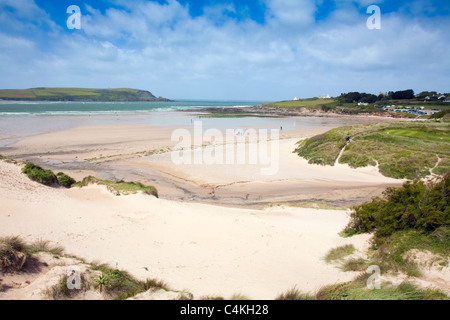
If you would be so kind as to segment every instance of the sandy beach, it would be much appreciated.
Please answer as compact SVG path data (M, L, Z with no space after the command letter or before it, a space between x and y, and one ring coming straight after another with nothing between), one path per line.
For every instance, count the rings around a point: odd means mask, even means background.
M348 224L348 211L299 208L277 204L300 201L326 201L337 206L363 202L382 192L386 186L399 185L403 182L382 176L375 167L355 170L345 166L326 167L311 165L292 152L300 139L327 131L332 127L322 126L312 129L284 130L280 135L278 171L265 177L260 174L262 165L245 164L241 165L176 165L170 160L176 144L170 139L173 128L143 125L109 125L78 127L26 137L8 147L4 153L16 159L32 161L52 170L64 171L79 180L88 175L94 175L100 178L144 182L157 186L160 198L139 194L117 197L103 187L94 185L82 188L58 189L43 186L29 180L17 165L0 161L0 199L2 206L0 213L0 236L18 235L29 241L44 239L65 248L66 252L90 261L101 261L126 270L140 279L155 278L164 280L174 289L191 291L196 298L217 295L228 297L239 292L252 299L273 299L279 294L295 286L311 293L328 284L351 280L356 273L343 271L324 262L323 257L332 248L345 244L353 244L362 256L367 249L369 236L365 235L344 239L337 234ZM222 144L212 144L199 149L220 148Z
M161 198L170 200L208 203L231 206L256 206L260 208L272 203L303 201L328 201L334 206L347 206L368 201L372 197L380 194L388 186L401 185L402 181L387 178L378 173L376 167L354 170L346 166L326 167L311 165L293 153L299 140L323 133L335 127L352 124L370 123L393 120L375 117L345 118L287 118L279 120L240 120L240 124L255 125L242 130L279 129L273 125L280 122L287 128L279 133L279 154L273 166L275 173L268 175L261 175L262 170L267 169L270 164L252 163L212 164L175 164L172 160L178 141L172 141L171 134L180 127L193 132L192 117L175 114L176 123L182 123L184 118L184 125L146 125L140 117L132 120L119 118L118 124L107 124L87 126L80 120L73 121L77 126L23 137L16 133L17 141L0 150L1 154L20 160L27 160L55 171L63 171L79 180L89 175L94 175L102 179L115 180L138 181L155 186L159 191ZM226 127L236 128L236 119L200 119L206 130L216 125L225 135ZM199 152L214 154L221 151L225 143L211 143L207 141L203 148L192 151L192 155ZM252 141L245 140L246 152L252 147ZM85 123L96 123L93 118L85 119ZM58 119L56 123L64 123L67 119ZM45 128L40 131L50 130Z

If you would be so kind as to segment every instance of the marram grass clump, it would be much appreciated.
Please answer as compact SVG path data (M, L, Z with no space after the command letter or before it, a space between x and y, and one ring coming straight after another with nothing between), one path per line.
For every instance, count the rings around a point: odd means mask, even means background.
M142 192L146 194L151 195L158 197L158 193L156 188L152 186L148 186L138 182L130 182L120 181L116 182L112 181L99 179L93 176L89 176L85 178L81 182L74 184L73 187L83 187L92 184L105 185L109 190L117 195L122 195L133 194L138 192Z

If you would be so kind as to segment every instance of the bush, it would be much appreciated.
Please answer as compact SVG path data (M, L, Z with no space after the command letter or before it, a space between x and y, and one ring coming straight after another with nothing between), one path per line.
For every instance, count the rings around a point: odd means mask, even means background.
M57 178L58 184L62 186L67 188L71 188L74 183L75 185L76 181L76 180L69 176L61 172L60 171L57 175Z
M34 163L28 162L24 168L22 170L23 173L27 175L30 179L37 182L48 186L52 186L53 184L58 183L58 180L56 176L53 172L49 170L45 170L41 167L33 164Z
M384 193L384 199L376 198L369 203L354 207L349 224L345 230L347 234L365 233L375 231L375 242L381 243L383 239L388 237L397 231L404 230L416 230L431 233L441 227L448 227L450 224L450 173L447 173L441 180L427 185L422 181L407 182L400 188L388 188Z

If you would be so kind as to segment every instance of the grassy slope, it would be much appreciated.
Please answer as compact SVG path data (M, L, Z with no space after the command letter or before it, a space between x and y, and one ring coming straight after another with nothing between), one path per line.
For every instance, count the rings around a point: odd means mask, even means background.
M69 101L85 100L94 101L153 101L164 100L166 99L154 97L150 92L134 89L120 88L122 89L95 89L73 88L32 88L34 89L12 90L0 90L0 99L11 100L34 100Z
M315 108L315 107L319 108L323 105L329 104L335 104L337 101L334 99L324 99L314 98L311 98L307 99L302 99L295 101L286 101L276 102L264 104L264 106L278 108L300 108L304 107L306 108L310 107Z
M450 171L450 127L448 122L408 122L406 123L387 123L371 125L338 128L321 135L299 142L298 147L295 151L298 155L307 159L311 164L334 165L341 150L345 148L339 162L355 168L379 164L380 173L389 177L414 179L424 177L430 174L430 169L435 174L442 174ZM346 146L346 139L350 135L353 141ZM439 157L440 163L436 166Z

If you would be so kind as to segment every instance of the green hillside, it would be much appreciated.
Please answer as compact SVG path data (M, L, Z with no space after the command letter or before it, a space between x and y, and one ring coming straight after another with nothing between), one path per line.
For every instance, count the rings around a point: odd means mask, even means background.
M299 156L303 157L313 164L334 165L340 154L339 163L348 164L354 168L379 165L379 169L382 174L389 177L413 179L426 177L431 173L440 175L450 172L450 126L448 122L423 121L425 122L400 122L337 128L320 135L299 142L298 147L295 151ZM347 137L351 137L351 142L347 143Z
M12 89L0 90L0 99L7 100L42 101L169 101L166 99L161 97L157 98L150 92L141 90L124 88L116 89L97 89L75 88L34 88L30 89Z

